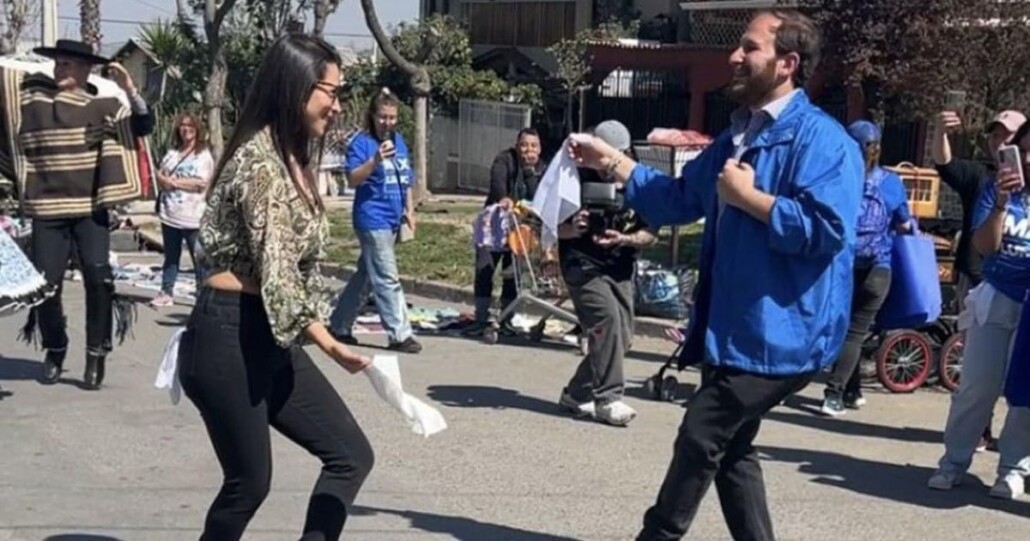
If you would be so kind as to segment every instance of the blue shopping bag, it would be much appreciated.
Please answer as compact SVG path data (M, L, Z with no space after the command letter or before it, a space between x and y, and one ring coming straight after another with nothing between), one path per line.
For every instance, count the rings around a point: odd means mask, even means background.
M911 235L897 235L893 241L891 269L892 273L890 290L876 318L876 326L883 330L919 327L936 320L941 316L942 300L937 261L933 242L930 237L916 233Z
M1005 386L1004 395L1010 407L1030 407L1030 302L1024 302L1014 342Z

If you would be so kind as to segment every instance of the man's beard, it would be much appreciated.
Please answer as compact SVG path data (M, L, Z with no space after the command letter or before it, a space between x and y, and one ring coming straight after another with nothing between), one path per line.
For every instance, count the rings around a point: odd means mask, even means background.
M744 106L755 106L762 103L769 94L778 86L775 70L775 60L770 60L760 72L756 73L751 68L744 66L744 73L734 75L726 90L728 96Z

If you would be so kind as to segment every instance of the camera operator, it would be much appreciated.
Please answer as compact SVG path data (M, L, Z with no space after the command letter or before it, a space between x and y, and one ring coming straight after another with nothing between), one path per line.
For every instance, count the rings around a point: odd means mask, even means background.
M595 170L580 169L580 177L584 195L584 208L559 228L559 257L562 274L568 287L581 328L588 338L588 352L561 395L559 403L577 415L590 416L610 425L625 426L636 416L636 411L622 401L624 388L623 359L632 342L634 305L633 276L641 248L654 242L655 236L635 213L621 205L621 195L615 197L615 186L604 181ZM623 153L629 154L631 139L627 127L616 121L604 121L594 131L595 135ZM588 194L591 186L609 190L613 197L606 201L602 198L595 202Z

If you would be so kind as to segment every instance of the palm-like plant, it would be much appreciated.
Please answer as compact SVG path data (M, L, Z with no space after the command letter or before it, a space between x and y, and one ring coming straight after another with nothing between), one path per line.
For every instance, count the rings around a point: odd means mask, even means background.
M82 41L92 46L94 53L99 53L101 40L100 23L100 0L79 0L80 14L80 32Z

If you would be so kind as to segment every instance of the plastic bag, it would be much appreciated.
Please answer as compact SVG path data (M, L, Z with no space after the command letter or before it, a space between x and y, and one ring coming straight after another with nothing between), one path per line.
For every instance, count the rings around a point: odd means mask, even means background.
M638 315L680 320L689 316L694 286L696 285L696 273L685 267L667 269L645 262L640 262L635 277L635 310Z

